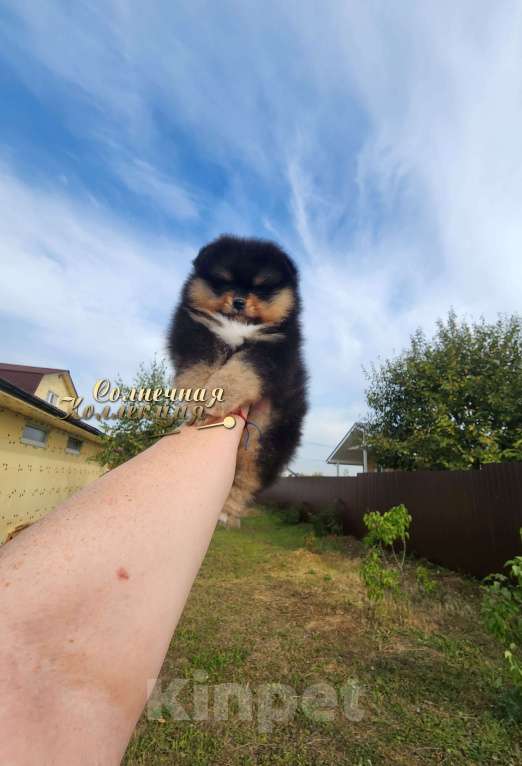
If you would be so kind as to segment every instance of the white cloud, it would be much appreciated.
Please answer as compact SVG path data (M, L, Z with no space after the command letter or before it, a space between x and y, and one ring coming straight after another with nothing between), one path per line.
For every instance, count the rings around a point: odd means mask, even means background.
M194 219L198 217L198 209L194 198L182 187L163 175L147 162L135 158L117 164L117 172L125 184L139 196L147 197L166 212L175 218L184 220L189 219Z
M83 383L91 387L97 377L116 374L133 375L139 363L164 350L165 326L194 251L181 243L143 235L88 201L73 202L51 189L29 187L16 178L4 167L0 173L0 202L3 212L3 222L0 240L0 260L2 264L2 279L0 286L1 314L14 330L3 341L3 360L27 364L71 367L73 376L78 369Z

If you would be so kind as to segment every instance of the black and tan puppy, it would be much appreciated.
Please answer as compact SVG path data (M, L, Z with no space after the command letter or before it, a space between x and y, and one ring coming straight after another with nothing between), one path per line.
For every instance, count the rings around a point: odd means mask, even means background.
M194 268L183 288L180 302L175 312L169 334L169 351L176 370L176 388L223 388L224 401L213 406L208 412L213 416L223 417L243 406L262 401L262 406L256 408L255 422L262 436L251 426L248 447L240 446L234 484L224 508L231 524L241 515L256 493L270 484L289 461L297 448L306 409L306 374L302 358L298 277L294 263L278 246L269 241L222 236L201 249L193 264Z

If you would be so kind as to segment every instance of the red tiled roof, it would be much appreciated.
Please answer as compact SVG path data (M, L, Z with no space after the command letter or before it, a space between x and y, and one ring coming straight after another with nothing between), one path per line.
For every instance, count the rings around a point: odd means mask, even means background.
M54 368L35 367L22 365L12 364L0 363L0 377L27 392L27 393L34 394L44 374L53 373L68 373L69 371L64 369Z

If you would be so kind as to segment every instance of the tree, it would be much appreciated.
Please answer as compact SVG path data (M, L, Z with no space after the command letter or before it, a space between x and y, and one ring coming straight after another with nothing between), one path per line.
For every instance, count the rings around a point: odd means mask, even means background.
M159 405L152 405L149 410L145 409L142 413L129 414L127 409L123 415L108 423L104 422L102 426L104 430L102 448L94 458L96 462L111 469L127 461L151 445L162 433L173 428L175 424L168 420L157 417L156 413ZM125 384L119 376L115 383L121 390L121 402L131 402L131 390L153 391L160 388L164 390L170 387L165 359L158 361L155 357L148 368L141 362L131 385ZM147 399L142 399L141 404L147 405ZM136 408L140 405L140 401L136 400Z
M477 468L487 463L522 459L522 317L517 315L509 317L501 316L495 323L487 323L484 319L471 323L459 320L452 310L446 321L438 320L436 333L432 340L428 340L419 328L410 339L410 346L401 355L365 372L369 383L366 396L370 412L367 423L368 439L375 451L377 462L384 467L399 469L460 469Z

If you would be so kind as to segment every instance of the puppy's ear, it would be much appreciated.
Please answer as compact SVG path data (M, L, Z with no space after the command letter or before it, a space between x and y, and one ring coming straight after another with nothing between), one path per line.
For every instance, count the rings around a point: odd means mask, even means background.
M198 272L205 270L212 253L213 243L211 243L201 248L196 258L192 262L195 269Z
M284 252L283 259L289 278L295 279L298 273L297 268L294 263L292 259Z

